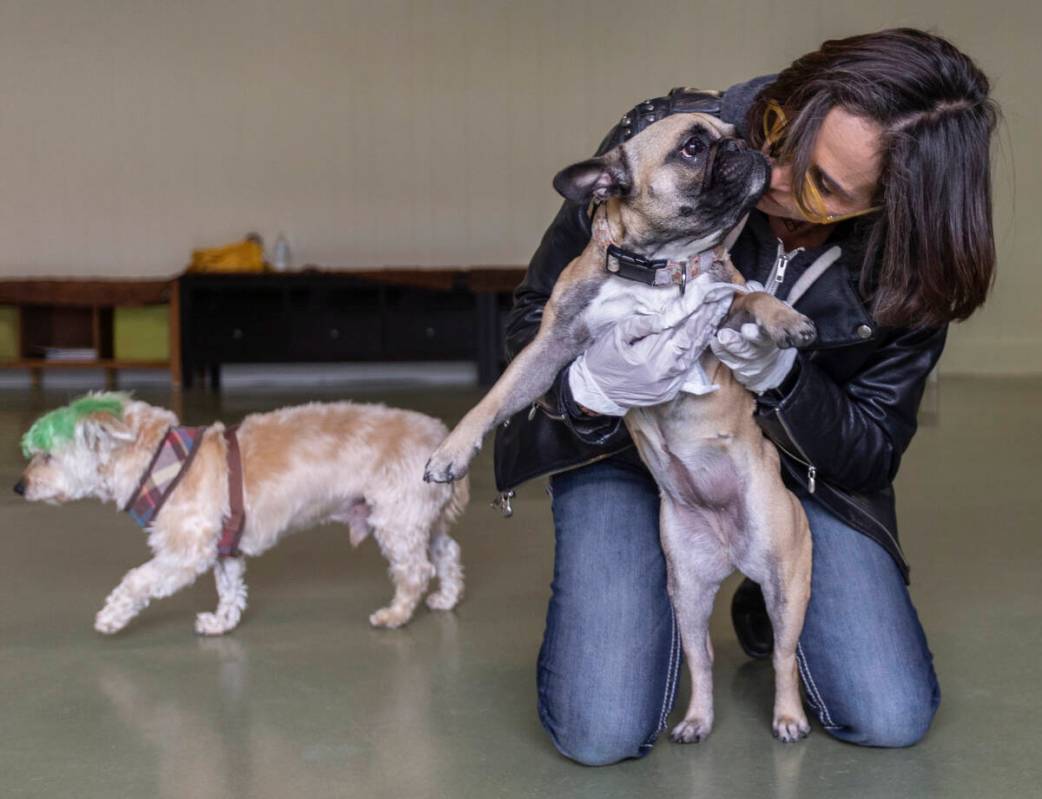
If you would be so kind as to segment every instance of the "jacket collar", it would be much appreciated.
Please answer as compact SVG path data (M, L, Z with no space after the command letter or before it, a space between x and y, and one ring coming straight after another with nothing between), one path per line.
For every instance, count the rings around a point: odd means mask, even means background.
M870 316L865 299L860 296L856 271L852 267L858 257L851 239L853 228L852 223L841 223L824 244L795 254L787 264L783 281L777 286L776 296L785 300L807 271L821 256L838 246L841 252L836 260L794 304L797 309L814 320L819 337L808 349L814 350L862 344L877 337L881 326ZM731 251L732 261L746 279L766 283L778 254L778 239L771 230L766 215L755 209L750 215L748 223Z

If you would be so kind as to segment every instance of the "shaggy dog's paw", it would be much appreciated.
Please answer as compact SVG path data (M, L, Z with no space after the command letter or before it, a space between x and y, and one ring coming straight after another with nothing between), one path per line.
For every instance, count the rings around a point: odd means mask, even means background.
M810 732L810 725L805 717L799 718L787 715L782 715L774 719L772 727L774 737L783 742L789 743L797 741L807 736Z
M711 731L712 723L696 718L694 719L685 719L673 728L670 735L671 740L677 743L698 743L705 739Z
M398 628L404 624L409 620L409 616L401 612L393 610L389 606L376 611L370 615L369 621L372 626L390 629Z
M108 635L115 634L124 628L130 621L125 612L115 609L110 606L106 606L96 614L94 625L94 629L99 632Z
M197 614L194 627L195 632L200 635L213 636L222 635L230 630L231 626L216 613L207 612Z
M426 464L423 478L425 482L447 483L458 480L467 474L469 464L477 450L476 447L460 450L452 446L447 440L434 453ZM462 454L469 451L469 455Z
M442 591L438 591L427 596L426 603L429 608L433 610L450 610L455 607L459 600L459 596L454 593L450 593Z

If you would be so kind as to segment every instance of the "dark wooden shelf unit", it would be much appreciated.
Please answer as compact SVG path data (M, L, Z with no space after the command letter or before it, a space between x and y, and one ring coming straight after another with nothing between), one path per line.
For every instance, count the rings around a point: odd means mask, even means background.
M503 326L513 290L524 275L523 268L494 268L448 269L309 270L291 273L229 274L185 274L179 280L182 370L186 387L199 374L208 374L212 385L219 388L221 364L234 363L426 361L476 360L481 384L493 383L503 367Z

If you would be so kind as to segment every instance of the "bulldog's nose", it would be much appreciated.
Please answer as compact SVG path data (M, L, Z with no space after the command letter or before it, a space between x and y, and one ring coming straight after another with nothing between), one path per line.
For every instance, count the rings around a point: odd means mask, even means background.
M24 481L20 481L14 485L14 489L15 493L21 496L24 496L26 491L26 486Z

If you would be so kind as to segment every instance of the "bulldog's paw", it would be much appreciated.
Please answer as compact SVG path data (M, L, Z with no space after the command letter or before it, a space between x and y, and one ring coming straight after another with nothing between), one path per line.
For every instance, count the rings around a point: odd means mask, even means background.
M229 624L227 620L221 617L218 613L205 612L197 614L194 627L196 634L207 636L217 636L222 635L234 628L234 624Z
M133 615L127 613L124 609L111 605L107 605L95 615L94 629L102 634L111 635L120 631L128 624Z
M670 734L670 739L677 743L698 743L705 739L711 732L712 722L698 718L685 719L673 728Z
M780 349L805 347L814 342L817 336L816 328L812 320L802 314L791 309L786 309L788 313L776 314L773 319L765 322L762 327L775 345Z
M480 447L472 445L460 446L455 444L450 436L434 453L426 464L423 478L425 482L449 483L458 480L467 474L470 463Z
M372 626L393 629L400 627L408 621L411 615L394 609L391 607L385 607L376 611L369 616L369 621Z
M783 742L788 743L794 742L806 737L810 732L810 726L805 716L796 717L789 715L780 715L773 720L772 727L774 737Z

